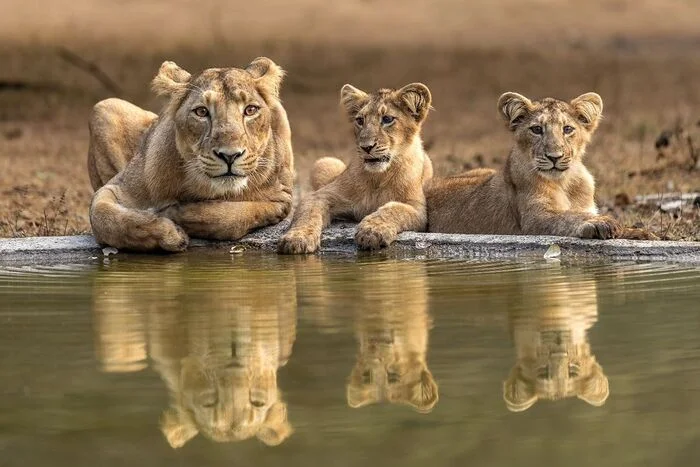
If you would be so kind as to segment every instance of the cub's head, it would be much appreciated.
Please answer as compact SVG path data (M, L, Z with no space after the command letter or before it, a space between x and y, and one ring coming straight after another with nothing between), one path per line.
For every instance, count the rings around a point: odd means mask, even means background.
M200 432L210 439L219 442L231 442L256 437L268 445L277 445L284 441L293 431L287 419L287 408L285 403L281 400L276 381L276 372L272 369L259 371L237 367L223 367L215 369L196 358L188 357L183 360L176 400L176 405L165 411L161 421L161 429L170 445L175 448L181 447Z
M391 164L393 159L402 155L413 144L420 143L420 128L430 109L431 97L429 89L422 83L412 83L398 90L388 89L381 89L370 95L348 84L341 88L340 101L354 127L358 155L362 158L365 169L371 172L384 172Z
M522 162L529 164L540 175L555 179L564 176L567 170L574 164L581 161L585 153L586 147L601 118L603 107L602 97L595 93L586 93L568 102L547 98L540 101L532 101L521 95L511 91L502 95L498 102L498 109L510 129L514 134L519 153L528 159Z
M269 162L264 155L272 133L271 125L273 108L279 106L279 88L284 74L283 70L268 58L261 57L256 59L244 69L232 68L219 68L207 69L194 77L171 61L164 62L152 83L152 88L157 94L168 98L169 102L163 117L171 119L175 127L177 149L184 160L188 176L205 183L209 183L215 193L237 192L245 187L258 168L264 168Z
M438 400L438 387L425 362L411 355L407 356L399 356L395 350L393 344L386 342L374 342L369 345L369 351L358 356L357 361L351 373L347 387L347 400L350 407L357 408L384 401L396 404L401 404L410 406L420 413L428 413L433 409Z
M594 406L603 406L609 395L609 383L600 365L591 354L589 344L566 348L557 343L562 339L552 332L548 339L548 333L542 333L542 342L537 349L537 355L525 357L514 366L504 384L503 393L507 408L514 412L524 411L531 407L538 399L553 400L576 397Z

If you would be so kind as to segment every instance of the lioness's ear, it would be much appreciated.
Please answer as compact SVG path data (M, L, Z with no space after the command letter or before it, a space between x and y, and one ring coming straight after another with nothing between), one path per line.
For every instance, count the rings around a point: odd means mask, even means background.
M438 392L438 387L432 375L428 369L422 370L420 380L411 390L409 404L421 413L430 413L438 401L439 397Z
M378 402L377 392L372 388L365 387L362 385L351 382L346 386L346 395L348 406L352 408L359 408Z
M198 434L198 430L194 423L180 411L171 407L163 413L160 424L160 428L171 447L176 448L181 447Z
M270 59L266 57L258 57L251 62L245 69L248 73L252 75L258 85L261 92L276 99L279 98L279 94L282 81L285 74L284 70Z
M344 84L340 91L340 103L346 111L350 118L354 118L357 113L368 103L369 97L367 93L349 84Z
M524 411L531 407L538 399L535 393L533 385L527 382L522 378L520 368L516 365L511 371L508 378L503 385L503 397L508 409L513 412L519 412Z
M600 365L596 361L593 368L593 372L589 377L582 381L578 398L594 406L599 407L605 403L609 395L609 384L608 379L604 374Z
M258 432L256 436L268 446L275 446L280 444L292 434L293 430L287 419L287 408L285 403L278 401L269 408L265 421Z
M595 130L601 118L603 109L603 102L601 97L597 93L589 92L582 95L572 100L571 104L575 111L577 119L583 124L585 128L591 131Z
M430 91L427 86L421 83L414 83L407 85L397 91L402 106L407 109L417 122L422 122L426 117L431 107L431 103L432 99Z
M498 110L507 123L510 130L514 131L525 118L532 107L532 102L526 97L514 92L508 92L501 95L498 101Z
M171 61L164 61L161 66L158 73L152 81L151 86L154 92L160 96L170 96L183 90L186 89L186 85L189 81L191 77L191 74L181 68L175 63Z

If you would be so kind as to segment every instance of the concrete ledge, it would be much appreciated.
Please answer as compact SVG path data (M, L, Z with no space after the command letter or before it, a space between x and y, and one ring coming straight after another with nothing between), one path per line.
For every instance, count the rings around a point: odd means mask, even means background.
M567 237L533 236L471 235L404 232L391 247L376 254L404 258L481 258L485 259L528 258L542 258L551 245L558 245L561 258L581 258L607 260L661 261L700 264L700 242L633 241L629 240L585 240ZM102 249L90 235L65 237L43 237L0 239L0 264L47 264L60 262L87 261L103 257ZM237 245L249 250L275 251L279 237L289 227L289 220L279 224L259 230L236 242L216 242L193 240L190 249L205 248L228 249ZM353 241L355 224L337 223L324 231L320 254L358 254Z

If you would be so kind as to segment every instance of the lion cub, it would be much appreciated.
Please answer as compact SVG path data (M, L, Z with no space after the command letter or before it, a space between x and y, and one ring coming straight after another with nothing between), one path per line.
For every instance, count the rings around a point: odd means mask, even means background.
M424 183L432 177L432 163L424 150L420 135L421 127L430 109L431 97L429 89L424 84L414 83L397 90L381 89L370 95L346 83L340 91L340 101L354 127L358 157L353 158L348 166L336 158L323 158L315 163L311 180L314 191L301 203L291 228L282 238L279 245L279 252L288 254L311 253L319 249L322 231L334 218L349 218L360 222L354 235L358 248L373 250L387 246L395 240L399 232L407 230L425 231L426 221L426 205L423 190Z
M540 101L533 101L517 93L509 92L502 95L498 102L498 109L514 136L515 144L502 171L479 169L458 176L437 180L426 190L428 209L428 228L429 232L484 234L537 234L606 239L615 237L621 230L617 221L612 218L599 215L594 200L594 179L582 162L586 148L601 118L603 107L602 97L595 93L586 93L568 102L547 98Z

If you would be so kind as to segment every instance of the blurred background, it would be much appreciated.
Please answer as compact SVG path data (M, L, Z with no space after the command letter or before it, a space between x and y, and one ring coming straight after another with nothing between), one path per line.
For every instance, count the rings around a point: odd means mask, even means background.
M512 142L496 111L496 100L503 91L517 91L532 98L553 97L568 100L588 90L600 93L605 101L605 117L588 152L587 164L598 181L598 204L628 224L646 225L664 239L700 239L700 172L698 162L700 141L700 2L693 0L471 0L395 1L383 0L209 1L181 0L0 0L0 237L89 233L88 208L92 192L87 176L88 114L97 101L115 95L157 112L161 103L149 92L149 83L163 60L173 60L192 73L207 67L243 66L256 56L267 55L289 71L281 92L292 126L298 182L303 190L308 186L308 170L316 158L331 154L346 159L353 155L351 132L338 107L338 91L345 82L367 90L422 81L432 89L435 110L426 121L424 139L439 176L483 166L500 168Z

